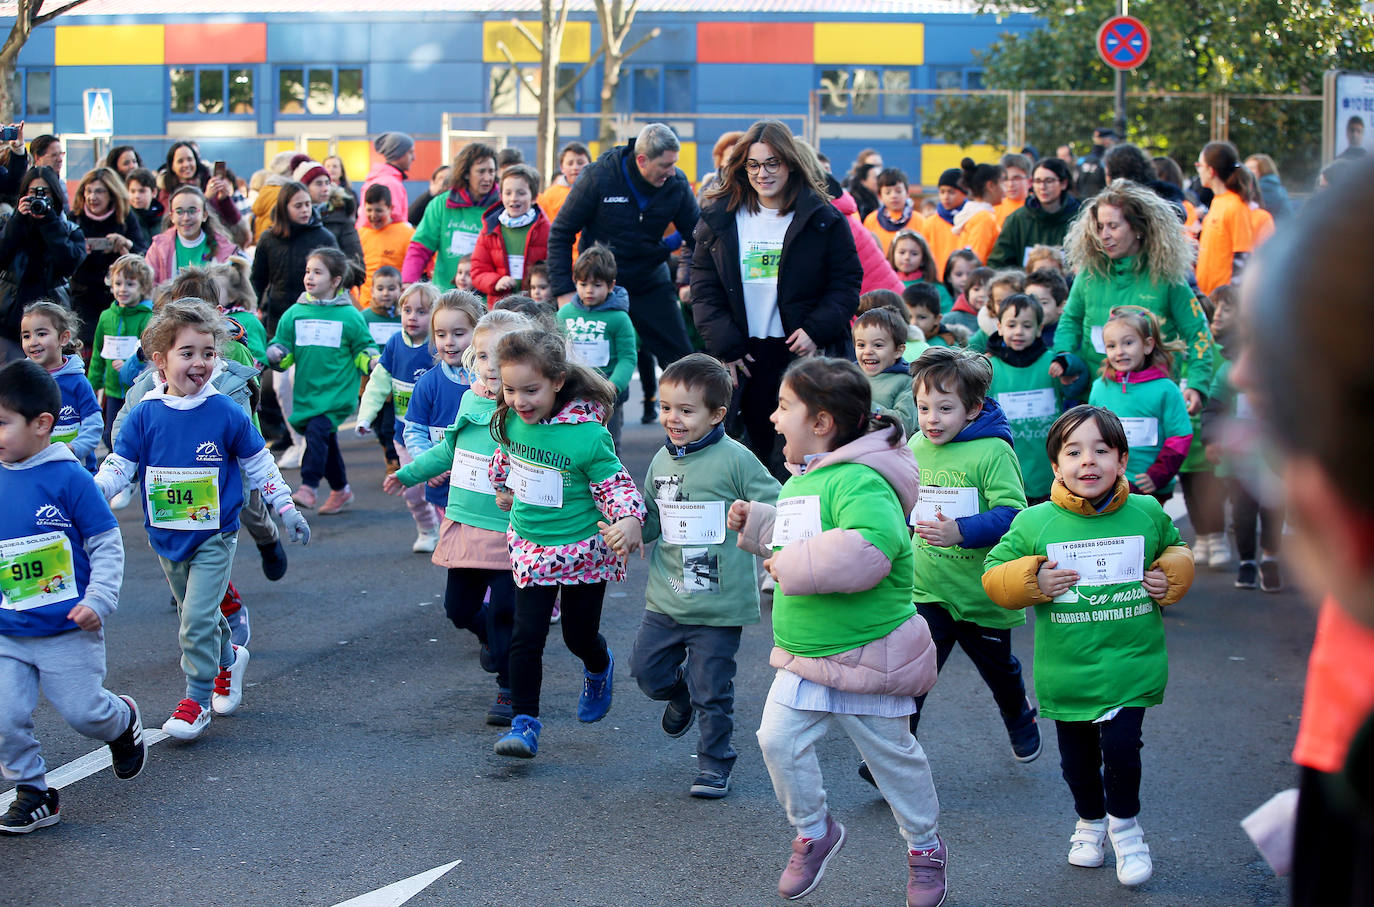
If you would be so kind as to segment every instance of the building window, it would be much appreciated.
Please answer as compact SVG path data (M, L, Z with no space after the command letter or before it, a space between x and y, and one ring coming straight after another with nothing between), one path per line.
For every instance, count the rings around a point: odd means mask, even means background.
M251 116L255 113L254 73L252 69L223 66L177 67L169 69L169 110L172 115L189 117L206 116L220 117Z
M517 70L508 65L492 66L489 75L489 85L488 100L490 113L500 115L537 115L538 103L534 91L540 87L540 71L538 66L524 66ZM576 112L578 88L574 87L558 100L556 107L558 114ZM580 66L560 66L558 70L558 84L560 89L568 85L579 71Z
M52 102L52 71L48 69L14 69L10 84L10 94L16 119L51 120L53 115Z
M361 68L323 66L319 67L284 67L277 70L277 113L284 116L332 116L351 117L365 115L365 101L363 91L363 72Z
M951 67L938 69L934 72L935 82L934 87L938 89L953 90L968 90L975 91L983 89L983 70Z
M827 69L820 72L819 81L822 92L821 112L823 116L871 119L905 119L909 116L912 104L911 95L906 93L912 88L913 72L910 68L853 68Z
M615 108L619 113L630 114L688 113L694 109L690 69L684 67L626 66L622 71L616 89Z

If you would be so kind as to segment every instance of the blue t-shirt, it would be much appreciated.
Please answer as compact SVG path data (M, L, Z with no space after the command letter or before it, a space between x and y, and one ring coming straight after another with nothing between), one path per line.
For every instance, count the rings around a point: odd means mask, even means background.
M13 603L7 591L0 606L0 634L11 636L51 636L79 628L66 615L84 598L91 567L84 543L90 538L118 527L116 521L92 477L78 461L65 458L21 470L0 467L0 538L4 543L0 563L7 589L13 589L19 600ZM70 548L71 576L56 567L67 559L59 533ZM24 610L14 609L41 598L49 602Z
M93 414L100 414L101 408L89 380L81 368L72 366L72 357L68 357L65 365L52 375L62 394L62 406L52 430L53 442L70 442L77 437L83 420ZM85 458L82 464L93 475L98 468L93 450ZM76 358L76 363L79 367L80 359Z
M394 403L396 422L404 422L415 385L423 375L436 366L435 350L428 341L417 347L408 346L403 332L397 332L387 342L380 356L380 363L391 377L393 384L392 398ZM399 424L397 430L402 430Z
M143 399L130 413L115 444L115 454L137 463L144 496L145 526L155 553L172 561L188 561L199 547L214 535L238 530L238 516L244 500L244 484L237 460L255 456L266 444L241 407L225 395L215 394L191 410L174 409L159 399ZM154 525L154 508L162 525Z
M416 384L411 398L406 421L422 428L428 433L431 445L442 440L444 430L452 424L456 418L464 395L470 389L470 383L459 383L452 380L441 365L425 373ZM429 503L442 509L447 507L449 486L446 481L441 487L435 487L425 484L425 497Z

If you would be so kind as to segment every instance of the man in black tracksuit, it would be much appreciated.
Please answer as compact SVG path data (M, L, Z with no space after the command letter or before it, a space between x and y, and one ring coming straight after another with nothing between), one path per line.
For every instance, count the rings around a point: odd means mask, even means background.
M617 284L625 288L630 298L629 312L642 346L664 367L692 351L675 286L667 262L673 248L663 238L670 222L683 242L689 243L700 213L688 178L676 167L679 145L676 136L663 124L648 124L631 144L612 148L584 170L569 193L550 231L548 262L551 286L560 306L571 298L575 290L571 272L573 240L581 232L580 251L599 241L611 248L617 261ZM652 397L653 387L645 388L646 401Z

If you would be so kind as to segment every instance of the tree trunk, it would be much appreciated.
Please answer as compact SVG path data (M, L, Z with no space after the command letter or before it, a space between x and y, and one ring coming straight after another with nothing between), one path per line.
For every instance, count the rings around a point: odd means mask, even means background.
M562 31L561 22L556 22L553 16L551 0L543 0L542 41L540 75L539 114L537 128L537 165L545 181L553 175L557 138L557 123L556 119L557 101L557 72L561 53Z
M622 68L622 61L619 54L612 54L608 49L604 60L603 79L600 91L600 111L598 140L601 144L603 151L615 144L618 138L614 127L615 113L615 94L619 81Z

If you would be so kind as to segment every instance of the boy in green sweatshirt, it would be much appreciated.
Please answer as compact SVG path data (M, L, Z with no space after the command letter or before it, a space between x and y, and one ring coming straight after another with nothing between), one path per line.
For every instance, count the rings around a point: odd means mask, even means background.
M903 361L907 339L906 324L890 308L878 307L864 312L857 317L851 328L857 361L869 382L875 411L896 417L900 423L905 436L910 438L916 430L917 422L908 362Z
M106 279L115 301L99 317L95 330L92 354L86 375L94 389L103 392L102 403L104 422L103 443L112 450L111 428L125 398L125 389L120 379L120 370L127 359L136 354L140 344L140 335L154 313L151 298L155 274L142 256L130 254L119 257L110 267Z
M578 257L573 269L576 297L557 312L558 327L569 340L571 360L596 369L614 385L618 393L617 403L607 425L618 456L621 448L620 438L624 420L623 405L628 396L628 384L637 364L637 339L629 314L629 297L625 290L616 285L617 268L614 255L608 247L597 243Z
M732 745L735 661L743 626L760 620L758 579L753 556L736 546L736 533L726 529L725 514L735 499L775 503L780 485L747 448L725 435L722 425L733 390L729 373L718 360L697 352L675 362L663 372L659 385L659 421L667 433L664 447L653 456L644 484L647 517L643 533L644 542L659 539L651 559L644 617L636 640L631 669L641 689L653 700L666 702L661 728L671 737L683 736L700 713L697 774L689 792L695 797L715 799L726 796L736 753Z

